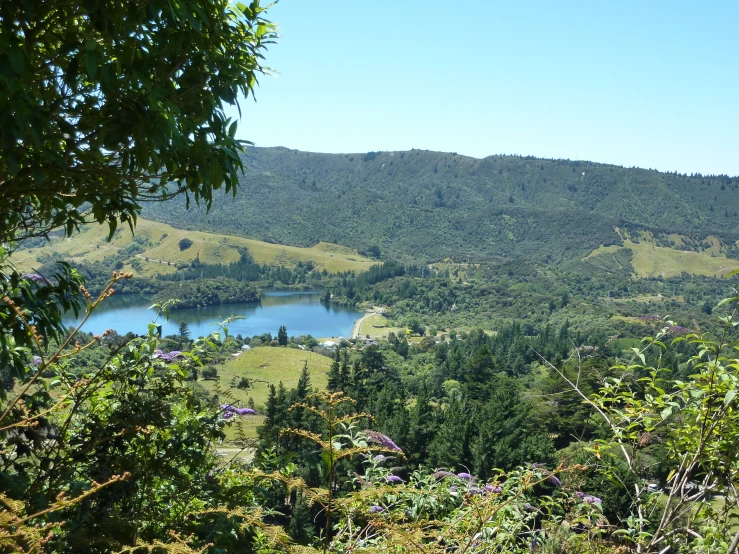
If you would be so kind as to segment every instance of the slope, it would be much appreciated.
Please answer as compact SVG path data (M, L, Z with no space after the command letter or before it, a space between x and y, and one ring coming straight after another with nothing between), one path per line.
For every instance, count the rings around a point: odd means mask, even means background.
M248 166L237 197L219 197L209 214L195 207L185 210L183 200L146 207L147 217L186 227L242 235L267 241L305 246L322 240L346 245L361 251L373 245L394 258L480 260L523 256L548 263L580 259L600 246L623 245L616 226L644 228L667 234L677 232L700 239L713 233L726 243L734 243L739 233L739 178L687 176L587 162L493 155L481 160L449 153L420 151L355 154L321 154L278 148L253 148L246 162Z
M377 262L360 255L346 247L328 243L318 243L308 247L286 246L226 235L179 229L163 223L139 219L134 236L127 228L120 228L115 234L111 242L107 242L107 227L90 226L69 238L55 237L48 243L39 239L36 244L27 243L25 248L14 253L13 260L19 268L28 269L39 266L53 259L62 259L79 263L100 261L111 256L124 263L119 269L134 269L137 274L150 275L175 271L178 263L188 263L197 257L204 263L225 264L240 260L240 250L246 248L256 263L289 267L302 263L310 262L319 269L325 269L331 273L349 271L359 273L366 270ZM185 249L181 249L180 242L185 238L193 243Z

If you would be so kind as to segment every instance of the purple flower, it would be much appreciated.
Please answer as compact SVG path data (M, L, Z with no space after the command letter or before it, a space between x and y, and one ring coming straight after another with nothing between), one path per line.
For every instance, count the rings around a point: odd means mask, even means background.
M468 491L469 493L473 495L477 495L482 494L483 490L481 488L477 487L470 487Z
M466 472L462 472L456 475L461 479L469 480L473 480L476 478L470 474Z
M33 356L33 365L37 366L41 364L42 360L42 358L38 356Z
M374 456L373 461L379 463L384 461L388 458L382 454L377 454L379 455Z
M382 506L376 505L374 505L369 508L369 512L372 513L380 513L385 511L385 510Z
M534 509L534 507L528 502L524 504L524 508L529 511L533 511Z
M563 485L562 484L559 478L552 474L548 477L548 481L552 484L557 487L561 487Z
M183 354L179 351L174 350L168 353L165 353L161 355L162 359L168 362L171 362L176 358L182 355Z
M502 492L502 487L499 486L487 485L483 488L488 492L493 493L498 493Z
M601 499L595 496L588 495L583 498L583 502L586 503L591 504L595 504L595 503L599 504L603 503Z
M23 274L23 278L29 279L34 282L45 284L50 284L50 281L44 277L38 274L34 273L26 273L28 274Z
M164 353L161 349L157 349L152 357L155 358L160 358L167 362L172 362L176 358L183 355L180 351L172 351L168 353Z
M259 415L254 409L248 408L239 408L229 404L224 404L219 407L223 411L222 418L224 419L228 419L236 415L242 416L247 415Z
M577 491L574 493L577 498L582 498L587 495L584 493L580 491Z
M367 429L362 432L366 437L368 441L372 442L381 446L389 450L392 450L400 452L402 451L390 438L383 434L372 430Z
M448 471L442 470L432 473L432 477L436 480L441 480L448 477L453 477L457 476L453 473Z
M386 477L386 481L390 483L402 483L404 482L402 478L398 476L394 475L390 475Z

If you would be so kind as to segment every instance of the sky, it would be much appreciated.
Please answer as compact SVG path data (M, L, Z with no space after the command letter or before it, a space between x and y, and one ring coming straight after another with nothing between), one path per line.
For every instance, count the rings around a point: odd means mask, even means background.
M576 2L385 0L282 0L269 10L267 18L279 24L281 39L266 52L266 63L276 74L261 77L255 100L243 101L238 136L261 146L281 146L314 152L351 153L421 149L454 152L480 158L495 154L516 154L550 158L568 158L688 173L739 175L739 1L660 1Z

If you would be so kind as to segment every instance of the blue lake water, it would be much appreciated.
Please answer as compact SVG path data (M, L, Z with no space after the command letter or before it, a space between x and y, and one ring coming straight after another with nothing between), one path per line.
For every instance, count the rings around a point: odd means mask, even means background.
M229 335L251 336L270 332L275 337L280 326L285 325L289 336L310 335L317 337L348 337L351 333L354 321L361 317L364 313L351 308L325 304L320 301L320 294L316 292L264 291L261 302L241 303L175 310L170 311L169 321L158 320L163 326L162 335L177 334L181 322L186 322L193 337L206 335L218 329L215 323L231 316L242 316L246 317L228 324ZM121 295L112 297L103 302L90 317L83 328L84 331L99 334L108 329L115 329L120 335L129 332L140 334L147 332L147 325L155 319L156 313L148 308L151 304L151 297L147 295ZM65 325L72 325L76 322L73 317L64 320Z

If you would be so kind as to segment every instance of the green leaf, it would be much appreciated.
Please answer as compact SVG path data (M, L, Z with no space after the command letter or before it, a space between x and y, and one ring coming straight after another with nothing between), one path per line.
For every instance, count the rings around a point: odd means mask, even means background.
M728 407L736 395L736 389L731 389L726 393L724 401L724 407Z
M85 62L86 70L87 74L90 79L94 79L96 75L98 66L98 55L96 50L92 50L87 52Z
M671 406L667 406L661 413L661 416L663 420L666 419L672 415L672 408Z

